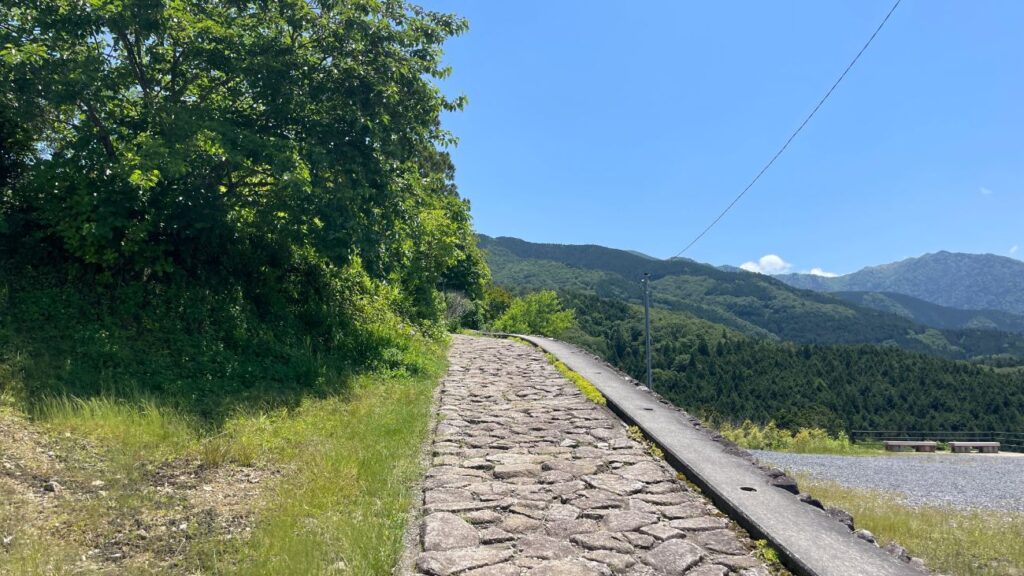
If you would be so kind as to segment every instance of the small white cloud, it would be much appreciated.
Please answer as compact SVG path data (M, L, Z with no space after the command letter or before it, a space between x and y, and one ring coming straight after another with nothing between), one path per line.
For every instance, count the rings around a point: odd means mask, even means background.
M1014 244L1009 250L1009 254L1013 255L1017 253L1020 247L1019 246L1019 245Z
M746 262L740 265L740 268L747 271L764 274L778 274L787 272L791 269L792 265L784 260L779 256L774 254L768 254L761 257L757 262L751 261Z
M993 194L993 191L985 187L981 187L979 190L982 195L989 195Z
M838 274L830 272L824 271L822 268L816 267L807 272L807 273L811 275L829 278L833 278L839 276Z

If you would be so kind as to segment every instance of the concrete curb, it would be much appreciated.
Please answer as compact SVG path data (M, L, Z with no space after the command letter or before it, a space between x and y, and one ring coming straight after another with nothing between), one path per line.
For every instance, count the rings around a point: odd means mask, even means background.
M746 453L716 441L706 430L696 426L686 414L644 387L636 385L616 370L591 354L563 342L542 337L515 335L550 353L592 383L607 398L609 407L627 422L639 426L647 436L663 449L669 463L695 484L725 513L756 538L768 540L778 552L785 566L799 576L920 576L926 573L857 538L844 526L820 510L802 502L789 492L771 485L771 479Z

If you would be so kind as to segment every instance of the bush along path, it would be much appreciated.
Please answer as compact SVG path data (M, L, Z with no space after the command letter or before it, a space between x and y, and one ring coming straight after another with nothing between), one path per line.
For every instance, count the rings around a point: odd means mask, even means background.
M728 574L767 575L770 571L757 557L754 545L705 498L687 487L664 461L660 460L607 409L586 399L577 387L551 366L540 351L512 341L455 335L450 354L450 367L440 392L438 423L432 443L432 462L422 486L423 506L413 557L412 573L436 576L535 576L662 575L724 576Z

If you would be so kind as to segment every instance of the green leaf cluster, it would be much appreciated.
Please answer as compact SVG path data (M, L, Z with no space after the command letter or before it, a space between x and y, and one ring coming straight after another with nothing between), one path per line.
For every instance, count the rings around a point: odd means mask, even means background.
M467 29L465 20L396 0L288 0L277 2L206 0L10 0L0 5L0 276L4 297L0 314L0 354L29 362L19 387L36 395L57 388L84 394L138 387L207 407L225 396L257 398L257 390L295 391L326 386L340 373L368 366L401 367L410 338L443 336L448 291L479 302L490 276L472 230L468 202L458 196L448 149L456 140L441 124L441 114L460 109L465 101L444 95L435 83L450 73L442 60L442 43Z
M317 274L304 267L312 261L330 272L358 262L373 279L401 286L407 313L417 319L436 318L441 304L435 290L440 283L479 296L487 274L470 228L468 206L454 191L452 163L444 149L455 140L439 123L442 112L460 109L463 99L446 97L432 81L449 74L441 60L443 40L466 29L465 20L396 1L354 0L343 2L236 2L185 0L109 0L38 2L14 0L0 7L0 99L4 104L0 125L6 170L0 202L4 248L29 260L58 258L107 282L124 282L223 276L251 285L278 286L287 283L289 274Z
M501 316L494 321L492 327L495 331L518 334L532 334L553 337L561 334L574 325L574 310L564 310L558 296L554 291L540 291L515 299Z

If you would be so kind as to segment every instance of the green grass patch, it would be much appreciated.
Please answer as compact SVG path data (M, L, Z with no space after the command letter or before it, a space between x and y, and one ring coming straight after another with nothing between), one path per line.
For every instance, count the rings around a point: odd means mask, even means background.
M932 571L961 576L1003 576L1024 574L1024 514L998 511L976 511L942 507L911 507L896 495L875 491L855 489L801 475L797 479L803 489L826 504L840 507L852 514L858 527L871 531L882 545L894 541L905 547L913 557L921 557Z
M603 406L607 406L607 400L596 387L582 376L571 369L553 355L549 353L544 353L547 359L562 375L573 383L583 394L587 399L596 404Z
M630 438L639 443L642 444L648 453L656 458L664 459L664 452L659 446L648 438L639 427L634 425L629 427L627 430L627 434Z
M885 454L878 446L854 444L843 431L832 437L826 430L819 428L800 428L796 433L780 428L772 420L766 426L759 426L748 420L738 427L727 423L720 427L721 435L747 449L813 454L870 455Z
M435 352L426 370L415 376L366 376L358 379L349 398L335 398L307 403L286 417L268 419L257 426L241 425L231 430L232 443L288 463L293 471L273 497L273 503L266 508L259 527L242 552L237 572L244 574L320 573L389 574L399 556L414 484L420 475L419 454L427 433L434 385L445 367L440 352Z
M18 429L32 429L34 441L28 455L53 448L59 454L60 470L6 477L0 469L0 538L14 537L0 548L0 575L91 573L109 571L131 574L387 574L399 557L414 486L421 472L419 458L428 430L433 390L445 367L444 346L415 338L402 353L402 369L380 369L334 384L339 392L330 396L310 395L294 406L239 409L216 425L152 399L54 397L22 407L12 394L0 395L1 408ZM190 492L164 492L167 475L183 470L201 483L238 466L267 471L257 499L247 505L255 524L247 537L225 538L213 524L203 524L203 505L188 501ZM49 474L57 474L64 487L55 507L45 507L27 497ZM89 557L92 548L127 537L132 555L109 566L105 561L111 552ZM160 527L170 517L176 527L187 518L188 529L164 533ZM242 481L243 485L221 484L216 489L250 491L255 487ZM143 557L162 558L167 564L147 564ZM135 537L141 527L152 533L147 537Z
M196 419L167 406L162 406L152 399L140 399L132 401L107 397L95 397L84 399L69 397L59 397L48 399L33 405L32 418L55 432L92 440L102 447L106 463L116 475L131 479L142 473L152 464L192 454L198 447L203 432Z

